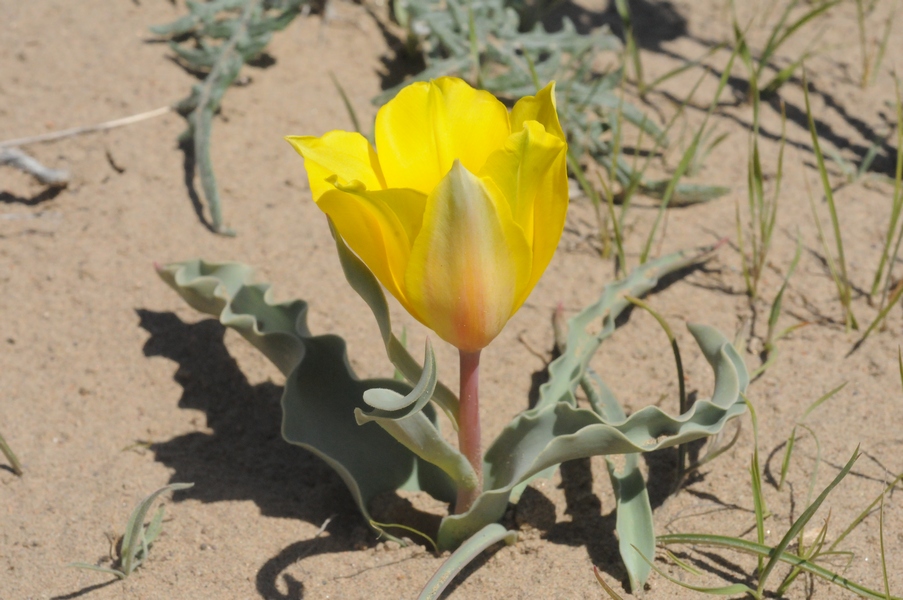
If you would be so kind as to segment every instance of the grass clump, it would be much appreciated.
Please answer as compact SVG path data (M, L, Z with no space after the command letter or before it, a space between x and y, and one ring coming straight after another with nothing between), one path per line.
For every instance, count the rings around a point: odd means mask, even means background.
M857 20L862 65L859 85L864 88L874 84L885 56L893 25L895 20L898 3L894 0L890 2L890 12L884 20L884 26L881 37L874 42L874 48L870 48L868 36L868 26L865 20L875 12L878 4L878 0L856 0Z
M772 597L785 597L793 583L803 574L810 579L819 578L861 597L876 600L901 600L890 591L885 543L884 520L884 500L903 480L903 473L896 475L866 507L856 515L832 541L828 544L829 514L814 535L804 535L807 527L831 493L850 473L861 453L858 447L831 482L816 495L815 490L821 456L821 446L815 432L804 423L807 417L847 386L843 383L821 396L809 405L793 428L785 444L785 450L781 463L779 481L773 483L778 492L783 489L796 445L798 426L808 431L816 446L815 464L808 477L809 483L803 511L786 530L778 543L772 546L765 544L766 522L771 516L764 497L764 482L759 458L758 423L755 409L747 398L753 433L753 450L750 466L750 484L755 522L756 541L730 536L702 533L677 533L658 536L657 542L671 563L693 577L700 577L704 572L695 567L689 559L676 556L667 547L677 545L734 551L756 557L758 565L747 581L718 586L695 585L667 574L652 562L652 557L641 554L653 570L672 583L689 590L715 596L744 595L760 600ZM873 589L842 576L840 572L826 566L840 558L847 558L847 567L854 554L840 549L842 542L877 510L878 514L878 541L883 589ZM607 596L615 600L623 599L604 579L598 569L594 567L594 574ZM769 586L779 562L785 565L784 575L776 585ZM903 385L903 350L898 350L899 379Z
M808 84L804 73L803 80L803 87L808 125L812 141L814 153L831 221L836 253L836 260L829 249L827 239L821 226L817 210L810 193L811 207L830 273L838 292L838 297L843 310L845 326L847 330L860 328L852 309L852 297L853 287L848 274L847 261L845 255L840 223L836 208L833 189L830 182L809 99Z
M758 449L758 425L755 410L747 399L753 427L754 446L750 469L750 481L755 519L756 541L730 536L700 533L677 533L657 536L658 546L689 545L695 548L711 548L729 550L757 557L758 566L752 578L755 586L740 582L722 586L707 587L686 582L669 575L651 561L652 557L644 557L658 574L673 583L686 589L711 595L745 595L758 599L783 596L800 575L820 578L861 597L877 600L899 600L898 596L891 595L888 585L883 526L883 499L903 478L903 474L896 476L867 507L857 515L831 543L826 543L830 515L811 540L807 541L804 531L830 494L847 476L861 454L858 448L829 485L813 498L820 452L816 455L816 466L812 473L804 511L787 529L777 544L770 546L765 543L765 524L772 514L767 509L763 491L764 487ZM869 588L844 577L839 573L825 566L826 561L840 556L852 557L851 553L839 550L839 544L877 508L879 512L879 539L884 589L880 591ZM791 459L797 430L795 426L787 442L777 489L782 489ZM803 419L842 389L842 385L825 394L811 404L797 424L808 430L818 446L818 440L813 431L803 424ZM673 564L695 577L703 573L685 559L679 558L666 549L666 553ZM768 586L779 563L791 567L776 586ZM602 578L597 569L595 575L610 598L621 598Z
M890 310L899 300L903 292L903 284L893 279L893 266L897 263L903 238L903 228L900 217L903 212L903 99L901 95L899 80L895 79L895 88L896 96L895 109L897 120L896 136L897 148L897 156L895 168L894 184L887 230L885 234L881 255L870 290L870 296L873 298L880 293L879 312L864 334L859 343L863 342L873 330L883 322Z
M746 228L748 235L744 236L744 227L741 218L739 200L736 207L737 230L743 274L747 293L752 300L757 299L759 282L766 264L776 223L783 172L784 151L786 143L786 112L782 103L782 115L781 138L777 161L773 191L769 194L765 193L764 178L759 142L760 97L755 77L751 78L752 93L753 123L749 138L749 151L747 184L748 192L748 223ZM749 248L745 248L748 240Z
M119 541L111 550L111 557L115 559L113 567L106 567L78 562L67 565L76 568L97 571L113 575L120 579L125 579L147 559L150 548L161 532L164 509L162 505L156 511L149 524L145 525L144 520L151 507L158 497L167 492L187 489L193 487L194 483L175 483L160 488L140 502L131 513L124 532Z
M754 99L752 92L756 91L765 97L774 95L786 82L790 80L808 57L813 54L810 48L781 69L774 66L774 61L780 48L806 25L823 15L830 9L839 4L842 0L824 0L806 3L796 0L789 2L779 16L777 21L772 27L768 38L760 52L755 56L747 41L746 33L751 23L745 29L741 28L737 19L735 2L731 0L730 4L733 14L734 43L750 74L750 80L756 82L759 87L755 90L751 89L750 102ZM794 19L790 17L801 4L806 4L803 14ZM777 71L764 85L760 85L768 69ZM821 37L818 33L810 46ZM766 10L761 14L768 15L771 10Z

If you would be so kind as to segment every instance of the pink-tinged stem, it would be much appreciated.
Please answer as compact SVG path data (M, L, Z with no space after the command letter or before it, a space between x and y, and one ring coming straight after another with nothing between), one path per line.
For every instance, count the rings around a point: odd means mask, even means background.
M459 450L468 460L476 473L478 484L474 489L459 489L455 509L456 514L467 512L482 490L482 467L481 434L479 410L479 395L478 390L480 351L472 352L460 351L460 399L458 417L458 424Z

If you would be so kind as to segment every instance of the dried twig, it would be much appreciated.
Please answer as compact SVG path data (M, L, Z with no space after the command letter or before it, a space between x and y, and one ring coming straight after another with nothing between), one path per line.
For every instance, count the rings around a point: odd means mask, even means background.
M42 143L79 135L107 130L135 123L165 114L173 110L169 105L149 111L126 117L88 126L71 128L39 135L8 140L0 142L0 150L37 143Z

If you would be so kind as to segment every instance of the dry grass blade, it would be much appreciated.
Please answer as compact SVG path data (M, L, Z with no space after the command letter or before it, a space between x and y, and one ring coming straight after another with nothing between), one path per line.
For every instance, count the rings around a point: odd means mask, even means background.
M596 578L599 583L612 600L624 600L622 596L617 593L604 579L599 571L598 567L593 566L593 571Z
M361 127L360 123L355 110L346 92L339 82L334 73L330 71L329 76L341 98L344 106L352 122L355 131L364 135L366 135Z
M844 388L849 382L843 382L843 383L829 391L820 397L807 408L801 417L800 422L804 420L825 402L830 399Z
M764 344L764 361L751 375L754 379L766 371L777 359L778 353L777 342L799 328L809 324L805 322L796 323L778 332L777 326L783 307L783 298L791 277L794 273L801 257L802 247L802 241L798 234L796 250L792 261L784 278L781 286L772 303L769 313L768 328Z
M882 492L879 513L879 536L881 563L884 588L884 592L886 600L890 600L891 596L888 575L885 547L884 522L885 521L884 504L885 495Z
M897 152L897 158L895 167L894 190L888 227L885 237L882 252L869 295L874 296L878 291L885 267L890 259L890 248L894 239L903 206L903 152ZM899 80L895 80L895 103L897 122L897 130L896 134L897 148L903 148L903 100L901 94Z
M643 70L639 48L634 32L633 22L631 12L627 0L615 0L615 7L620 18L625 38L625 56L631 60L634 68L634 72L636 80L637 89L641 98L645 97L648 89L644 83Z
M816 447L816 455L813 468L809 478L809 485L807 489L806 504L808 505L812 498L817 480L818 472L821 461L821 457L822 453L821 449L821 445L818 437L812 429L803 423L799 423L799 426L807 430L812 437Z
M664 545L677 544L721 548L761 557L776 557L779 561L820 578L832 584L850 591L862 597L874 600L886 600L885 594L881 593L849 580L841 575L823 567L802 557L785 551L777 553L775 548L740 538L706 534L687 534L681 533L661 535L657 538L657 542ZM678 585L706 592L705 588L690 587L683 583L672 578L656 569L662 575ZM757 591L747 587L746 590L734 593L747 593L757 597ZM898 597L891 596L891 600L902 600Z
M778 485L777 486L778 491L781 491L786 480L786 476L788 471L792 454L795 445L797 428L795 425L791 432L791 434L787 441L784 455L782 461Z
M738 424L731 439L726 442L722 442L723 431L712 438L713 441L706 453L702 458L688 467L684 473L688 474L711 462L729 450L735 445L739 438L742 428L738 420Z
M898 227L903 205L903 146L903 99L901 93L899 80L895 77L895 102L897 121L897 156L894 181L894 190L890 217L887 232L885 236L884 245L870 293L873 297L877 293L880 282L883 276L885 280L879 308L879 312L859 341L851 349L851 353L860 347L874 329L883 323L890 310L900 299L903 294L903 281L898 281L894 287L892 275L893 271L893 265L897 262L903 238L903 227ZM890 250L891 242L896 234L896 240L893 245L893 251ZM886 277L884 273L885 265L887 269Z
M389 523L381 523L371 519L369 522L372 527L383 535L386 529L394 528L403 530L414 534L428 542L436 554L439 554L438 546L434 540L429 535L414 528L403 524Z
M901 280L894 288L885 306L880 310L878 314L863 334L861 338L854 345L850 352L851 353L860 347L866 341L869 336L884 320L892 309L903 295L903 280Z
M0 435L0 449L9 462L14 473L18 476L23 476L23 471L21 465L17 457L1 434Z
M903 385L903 351L898 345L898 363L899 373L901 381L901 385Z
M891 7L889 15L884 21L884 30L875 52L874 60L868 43L866 19L874 12L877 2L873 0L867 4L863 0L856 0L857 24L862 65L860 81L860 85L863 89L875 82L885 55L896 14L897 6L897 1L890 2Z
M659 324L668 338L675 361L679 393L679 414L684 415L689 409L682 359L677 341L672 329L662 315L656 311L647 303L637 298L630 296L624 296L627 301L649 313ZM676 481L678 486L683 481L686 467L686 447L683 443L677 446L678 451Z
M760 82L765 71L782 45L796 34L801 28L841 2L841 0L830 0L816 4L796 20L788 23L792 11L800 4L800 0L794 0L788 3L776 23L772 28L768 39L758 57L754 59L746 40L745 31L740 28L736 15L735 2L731 0L730 5L733 16L733 24L735 44L741 53L742 60L750 72L750 79ZM788 81L811 53L807 49L801 56L782 69L765 85L761 87L763 95L774 95L782 85ZM762 15L768 15L767 10ZM752 25L751 21L747 27Z
M645 151L645 156L641 166L636 165L641 152L634 153L633 162L628 180L624 182L618 168L619 161L617 155L623 146L621 138L623 115L623 104L619 102L612 152L613 156L612 167L607 169L610 182L606 184L600 175L600 181L609 209L609 217L612 221L615 242L618 250L619 270L626 273L628 267L626 253L624 249L624 232L627 227L626 220L631 207L634 195L639 192L651 193L649 182L645 181L644 176L657 152L666 146L669 134L692 101L698 89L708 74L704 72L696 81L678 108L665 125L659 135L654 136L652 147ZM615 187L618 182L623 190L618 195L621 208L618 217L614 217ZM646 130L640 126L636 147L641 149ZM579 172L575 168L574 173L579 176ZM672 194L670 202L673 200L674 190Z
M893 26L895 21L898 4L897 2L891 2L891 11L885 22L885 28L880 42L878 48L874 63L871 69L871 75L868 84L873 84L875 83L886 53L890 37L890 33L894 30Z
M893 489L903 478L903 472L895 477L869 505L855 518L851 522L837 537L828 548L827 553L833 552L837 547L861 522L865 520L880 501L882 497Z
M865 87L870 78L870 59L866 34L865 15L866 10L864 5L863 0L856 0L857 24L862 65L862 72L860 82L860 87Z
M666 573L657 566L647 557L643 555L637 549L637 552L652 568L658 574L669 581L686 589L711 595L722 596L734 596L740 594L750 594L756 597L756 591L742 583L737 583L726 586L710 587L695 586L682 581L675 578Z
M759 543L764 545L765 535L765 527L764 522L768 515L763 490L758 447L758 423L755 409L751 402L744 397L749 410L753 429L753 454L750 467L751 485L753 495L754 509L757 537ZM760 556L758 559L758 572L762 573L764 566L764 558Z
M811 138L821 180L831 219L837 254L837 261L839 268L836 272L832 272L844 311L846 329L858 329L858 324L852 310L852 286L848 273L839 219L835 205L832 186L829 181L823 153L821 149L809 98L807 78L804 71L803 78L803 87L806 111ZM818 222L817 213L816 214L816 222Z
M691 164L710 117L714 112L722 93L728 82L733 64L738 52L736 49L731 55L719 81L715 94L706 114L702 124L695 134L691 143L684 153L678 166L671 178L662 197L659 209L652 227L648 235L640 257L640 263L644 264L648 259L656 233L663 219L670 200L675 191L678 183Z
M788 530L779 543L775 547L774 552L764 569L760 572L758 590L760 594L764 591L767 580L779 560L778 555L786 549L794 537L800 534L830 493L846 476L860 455L858 447L856 451L837 476L807 508Z

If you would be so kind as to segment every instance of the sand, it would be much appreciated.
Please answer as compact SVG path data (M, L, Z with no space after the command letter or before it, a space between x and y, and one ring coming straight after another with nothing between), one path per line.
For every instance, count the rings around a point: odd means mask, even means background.
M317 134L352 125L328 74L335 73L365 123L376 113L368 100L412 66L396 59L397 41L384 4L332 1L329 18L299 18L267 47L272 65L246 69L249 84L229 90L213 129L213 151L227 222L239 232L235 239L213 235L195 214L199 183L185 178L185 158L175 142L185 122L175 113L123 128L24 148L47 166L72 172L69 188L54 191L9 168L0 168L0 430L25 464L23 478L0 466L0 598L381 599L414 598L443 560L419 544L404 547L380 541L359 516L343 483L323 462L279 437L281 374L239 336L187 307L156 275L151 264L194 258L242 261L255 266L280 299L306 298L313 332L336 332L348 341L351 363L361 376L391 375L372 316L341 275L325 219L311 201L301 161L281 137L287 134ZM682 323L703 322L740 339L749 368L757 368L769 307L793 256L798 234L805 250L785 298L781 327L810 322L779 343L779 359L748 391L759 419L759 445L769 511L767 543L775 544L802 510L818 454L817 491L829 483L858 446L864 454L809 525L818 530L830 514L830 541L903 469L903 405L897 359L903 315L898 307L857 352L847 355L860 334L846 331L807 198L806 179L815 191L820 221L830 231L805 121L801 86L795 80L780 90L788 111L788 145L778 224L758 302L746 298L736 244L735 202L746 203L747 128L752 119L739 66L711 122L728 137L691 181L732 186L729 195L712 203L669 211L666 233L655 254L730 239L711 261L649 297L675 329L684 354L688 389L706 398L713 378ZM181 1L0 1L0 140L100 122L166 106L183 97L195 81L148 32L148 26L173 20L185 11ZM521 531L516 546L494 548L454 583L447 598L600 598L592 565L627 598L614 532L614 504L603 460L596 458L564 465L551 481L536 482L508 517ZM553 350L551 316L559 302L569 316L593 300L615 275L613 261L598 257L590 201L576 196L559 252L527 303L483 356L484 442L524 407ZM854 4L850 1L783 47L775 63L782 66L802 53L820 27L826 30L807 63L823 147L856 162L894 124L892 66L903 50L903 36L893 34L877 84L862 90ZM747 416L735 446L670 497L674 457L670 451L647 457L657 532L702 532L755 538L748 469L754 446ZM894 139L883 141L869 176L848 185L830 162L859 321L868 324L877 312L865 296L878 261L890 208ZM667 339L650 315L636 312L603 347L594 364L631 412L652 403L676 411L676 382ZM720 0L636 3L648 80L730 36L729 14ZM164 484L189 481L196 486L167 500L165 527L146 564L125 581L65 567L72 560L109 565L109 547L136 502ZM841 546L852 554L830 563L847 578L881 590L878 514L873 512ZM657 566L698 586L751 580L756 561L724 550L682 550L703 572L694 578L659 558ZM884 541L892 591L903 594L903 503L891 494L884 505ZM785 487L775 488L785 441L810 402L845 381L846 387L806 419L800 435ZM697 69L668 82L642 106L651 114L671 115L701 72ZM717 74L707 76L687 114L688 132L676 137L667 163L674 168L715 89ZM628 258L633 267L655 213L653 200L640 198L629 217ZM763 104L763 163L772 186L780 129L779 106ZM801 578L787 597L846 598L853 594L817 580L811 585ZM698 597L653 574L645 599ZM406 327L411 349L421 348L427 332L393 303L396 328ZM440 378L457 381L455 353L437 342ZM602 0L575 10L592 26L612 18ZM877 37L889 4L881 1L869 34ZM387 498L380 510L389 515L408 504L405 498ZM768 36L758 19L750 34L755 48ZM721 49L707 63L722 69L729 54ZM761 4L757 1L740 12L744 21Z

